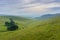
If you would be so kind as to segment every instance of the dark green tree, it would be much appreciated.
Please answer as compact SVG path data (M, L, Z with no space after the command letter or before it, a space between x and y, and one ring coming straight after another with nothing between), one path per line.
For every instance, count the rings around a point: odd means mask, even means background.
M7 26L7 30L9 31L13 31L18 29L18 25L16 25L16 23L11 19L13 18L10 18L10 22L5 22L5 26Z

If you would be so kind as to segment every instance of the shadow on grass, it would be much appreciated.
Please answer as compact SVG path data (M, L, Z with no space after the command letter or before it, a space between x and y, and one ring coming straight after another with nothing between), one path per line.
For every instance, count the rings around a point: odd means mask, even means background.
M4 30L1 31L0 29L0 32L8 32Z

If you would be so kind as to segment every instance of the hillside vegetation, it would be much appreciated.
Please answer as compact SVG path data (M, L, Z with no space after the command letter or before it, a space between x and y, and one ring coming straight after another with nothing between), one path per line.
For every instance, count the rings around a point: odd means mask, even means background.
M60 40L60 16L59 16L46 20L31 20L21 21L18 17L18 20L15 20L14 18L14 20L19 27L19 29L15 31L8 31L6 30L6 26L4 24L5 21L9 21L9 20L6 16L5 20L4 17L0 17L0 40ZM24 20L24 19L23 18L23 20Z

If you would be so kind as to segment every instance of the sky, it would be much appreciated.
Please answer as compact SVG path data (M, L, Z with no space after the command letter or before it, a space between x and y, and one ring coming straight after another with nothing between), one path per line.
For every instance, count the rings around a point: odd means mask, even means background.
M24 16L31 17L42 16L40 15L51 14L60 13L60 0L0 0L0 14L11 15Z

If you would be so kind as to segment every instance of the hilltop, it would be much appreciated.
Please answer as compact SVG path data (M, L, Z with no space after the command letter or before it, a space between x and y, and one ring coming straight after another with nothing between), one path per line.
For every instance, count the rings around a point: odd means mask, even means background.
M55 13L57 14L46 14L39 17L35 17L35 19L41 19L39 20L48 19L58 16L60 16L60 13Z
M16 24L19 25L19 29L15 31L6 31L6 29L6 27L5 27L3 22L1 17L0 24L0 40L60 40L60 16L56 16L48 20L47 19L45 20L38 20L30 21L29 19L29 22L25 21L14 21L18 23ZM24 25L24 29L22 28ZM4 30L5 30L5 31L1 31ZM7 19L6 18L6 20L7 20Z

